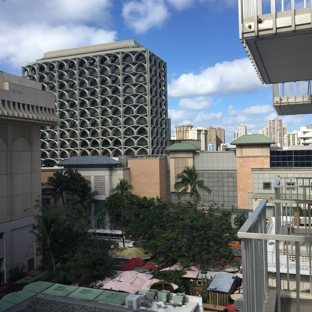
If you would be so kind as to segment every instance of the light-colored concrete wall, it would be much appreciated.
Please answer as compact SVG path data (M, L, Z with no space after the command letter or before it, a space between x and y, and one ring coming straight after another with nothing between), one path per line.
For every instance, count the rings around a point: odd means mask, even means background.
M57 119L55 112L55 95L41 90L41 84L24 78L0 72L0 234L4 257L0 264L5 271L5 279L8 278L9 270L15 267L24 265L28 272L28 261L35 262L35 269L37 264L35 253L34 237L29 232L35 222L34 216L37 212L35 205L41 194L41 180L40 173L41 169L40 150L40 126L45 124L56 125Z
M40 125L36 124L15 122L12 121L8 122L0 118L0 233L4 233L5 259L4 263L7 279L9 270L13 268L18 264L24 265L28 271L28 260L35 257L34 240L33 235L29 233L34 221L33 215L37 212L35 208L36 201L40 199L41 194L40 173L40 152L39 143Z
M236 150L237 172L237 188L238 204L238 208L243 209L249 209L252 207L252 203L249 201L250 197L253 192L253 183L252 168L270 168L270 149L269 145L259 146L250 146L246 145L244 146L237 146Z
M195 166L197 170L236 170L236 159L235 152L233 151L228 151L226 152L205 152L195 153L194 156L194 160Z
M39 199L41 194L40 179L40 161L39 136L40 126L35 124L23 124L16 122L6 122L0 119L0 148L0 207L7 207L0 210L0 223L22 218L33 215L35 201Z
M140 196L153 197L158 197L164 200L167 200L167 179L166 175L167 171L167 158L129 158L128 161L128 166L130 170L130 183L133 187L133 193Z

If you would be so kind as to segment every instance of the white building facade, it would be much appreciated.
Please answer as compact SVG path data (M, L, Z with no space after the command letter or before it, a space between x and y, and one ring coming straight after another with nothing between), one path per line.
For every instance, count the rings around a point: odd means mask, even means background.
M304 146L311 146L312 144L312 125L306 125L308 126L300 127L300 131L298 133L298 139L300 139L300 144Z

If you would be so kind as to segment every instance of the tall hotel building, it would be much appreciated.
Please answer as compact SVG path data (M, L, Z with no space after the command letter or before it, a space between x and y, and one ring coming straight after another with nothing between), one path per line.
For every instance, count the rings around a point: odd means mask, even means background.
M43 128L41 132L41 158L43 163L57 163L72 156L103 155L114 157L122 155L136 156L141 155L162 154L167 144L170 133L168 125L167 80L167 70L165 62L134 40L117 42L44 53L44 57L22 68L22 76L42 83L43 89L55 93L57 101L57 110L60 120L58 125Z

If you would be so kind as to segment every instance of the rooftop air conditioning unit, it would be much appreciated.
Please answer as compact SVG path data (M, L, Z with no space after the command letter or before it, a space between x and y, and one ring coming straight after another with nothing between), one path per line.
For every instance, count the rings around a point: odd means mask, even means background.
M149 289L146 293L146 297L147 299L152 301L153 300L154 300L157 294L158 290L154 289Z
M182 306L184 304L185 294L183 293L178 293L173 297L173 301L174 305Z
M158 300L161 301L168 302L170 298L170 291L168 290L160 290L162 291L158 292Z
M139 295L129 294L131 295L127 296L125 300L126 304L126 308L133 311L140 311L141 300L141 296Z

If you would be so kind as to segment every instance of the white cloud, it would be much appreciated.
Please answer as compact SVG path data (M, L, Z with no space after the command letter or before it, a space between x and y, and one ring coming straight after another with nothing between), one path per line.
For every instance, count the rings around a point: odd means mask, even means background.
M208 97L197 97L193 98L184 98L179 101L179 105L181 108L195 110L200 110L209 108L212 104L213 102L212 98Z
M115 31L111 31L107 28L110 22L110 16L109 9L111 0L93 0L92 3L86 1L66 0L57 0L51 1L33 0L30 2L22 0L16 0L14 1L0 1L0 27L1 31L0 40L0 46L5 48L0 49L0 63L10 67L14 70L16 74L20 72L20 67L43 57L44 52L55 50L89 45L115 41L117 39L117 35ZM14 24L12 24L12 15L14 15Z
M5 46L6 49L0 49L0 60L8 64L13 68L17 69L25 65L29 62L32 62L39 58L42 58L44 53L48 51L89 45L115 41L116 39L116 33L90 27L86 26L57 26L52 28L46 25L43 25L39 28L37 24L28 25L27 27L22 27L13 29L6 25L0 24L0 28L8 34L0 37L0 46Z
M164 0L142 0L138 1L131 1L124 4L122 11L122 15L125 21L125 25L135 30L135 32L139 34L147 32L150 28L155 27L159 27L166 21L169 16L169 13L167 7L164 2Z
M275 114L272 105L265 104L267 105L256 105L248 107L245 108L240 110L236 110L233 106L229 106L228 109L228 113L230 116L241 115L245 116L248 115L258 115L271 114Z
M222 121L222 112L212 113L207 113L202 111L198 112L190 111L175 109L169 109L168 114L171 119L171 124L173 128L178 125L185 124L190 124L194 126L195 127L207 127L211 125Z
M309 116L310 115L291 115L289 116L283 116L283 124L291 127L293 125L298 125L298 124L302 126L306 124L307 124L307 120ZM282 116L278 116L279 119ZM299 130L299 128L296 128L296 130ZM287 130L287 132L291 132L289 131Z
M183 74L177 79L173 79L169 86L169 96L176 97L208 96L219 94L248 93L257 90L262 87L262 85L249 59L247 58L227 62L217 63L215 66L207 68L198 74L191 73Z
M29 1L19 0L13 1L0 1L0 20L9 22L12 27L12 18L14 15L14 25L23 25L29 23L56 25L63 24L79 24L88 23L96 25L106 26L111 20L110 15L108 10L111 5L111 0L92 0L92 2L87 1L67 0L55 0L51 1L33 0Z

